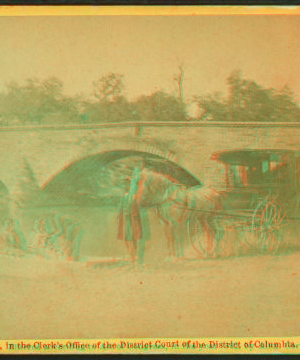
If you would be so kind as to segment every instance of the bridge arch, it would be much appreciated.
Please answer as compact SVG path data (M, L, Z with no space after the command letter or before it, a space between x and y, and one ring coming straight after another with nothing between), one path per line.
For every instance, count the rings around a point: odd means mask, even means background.
M69 192L70 194L76 190L80 189L80 186L86 186L86 181L88 176L92 176L98 172L107 165L115 161L136 156L144 158L146 167L151 168L155 171L170 176L179 182L187 186L195 186L203 184L186 169L182 166L175 162L160 155L136 150L112 150L86 156L80 159L77 159L68 165L60 169L47 180L42 186L43 191L50 193L56 194L61 191L62 196Z
M157 156L178 164L179 165L183 164L182 156L178 154L178 151L174 150L173 145L166 141L156 141L155 139L145 138L126 137L126 133L121 137L119 133L114 137L107 137L102 133L95 131L83 134L78 137L67 138L59 140L58 147L49 137L49 143L50 147L43 146L42 151L39 155L39 159L42 159L42 163L39 164L36 169L39 185L43 188L47 183L64 169L76 162L84 159L87 157L102 153L135 151Z

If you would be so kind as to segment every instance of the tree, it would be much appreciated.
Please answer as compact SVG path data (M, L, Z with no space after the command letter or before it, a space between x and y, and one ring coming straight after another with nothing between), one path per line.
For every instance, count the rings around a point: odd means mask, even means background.
M122 93L124 88L123 79L124 75L113 73L105 74L97 81L93 82L94 88L94 95L97 100L96 102L92 100L84 102L81 117L90 123L108 122L119 122L132 120L134 109L132 105Z
M199 118L200 120L252 122L258 121L263 122L271 121L276 122L295 121L299 121L300 111L299 106L295 100L293 92L286 85L282 90L268 89L264 88L256 83L255 81L244 79L240 71L235 71L227 78L228 90L227 98L219 93L213 94L206 94L195 99L201 112Z
M23 158L19 176L15 191L13 193L13 200L15 201L23 207L29 206L33 204L38 198L40 196L41 190L39 186L34 173L27 159L28 158Z
M184 76L185 68L184 70L184 65L183 63L177 68L179 68L179 72L178 74L174 76L174 79L177 84L178 87L179 97L180 100L183 101L183 84Z
M288 85L285 85L283 89L280 91L274 92L274 99L277 105L275 109L274 110L274 116L282 121L299 121L300 113L299 105L296 103L294 94L291 90Z
M187 119L186 104L174 96L169 94L162 90L160 90L148 96L143 95L135 102L137 119L143 121L183 121Z
M51 123L77 122L79 117L78 106L78 98L74 97L68 97L63 94L63 83L55 77L51 77L42 81L35 79L30 79L26 80L24 85L20 85L14 82L7 85L6 90L0 97L0 115L4 124L9 125L15 123L24 125L33 124L37 125Z
M134 106L128 101L126 97L122 96L118 96L113 101L109 101L101 100L97 102L85 102L82 112L82 118L85 118L85 121L91 123L96 123L105 122L103 123L129 121L133 120L134 114Z
M196 97L195 100L197 102L199 109L200 107L201 113L199 119L203 121L209 120L222 121L229 120L228 118L228 114L227 103L220 93L216 93L212 94L207 94L200 97Z
M123 79L124 75L115 73L111 73L104 75L98 80L94 82L93 81L94 89L94 95L97 99L101 101L101 100L108 101L108 100L113 101L123 93L124 87Z

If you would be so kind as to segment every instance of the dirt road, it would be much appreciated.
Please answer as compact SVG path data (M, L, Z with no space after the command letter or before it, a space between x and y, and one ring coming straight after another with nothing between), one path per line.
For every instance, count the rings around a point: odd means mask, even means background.
M5 339L60 338L186 337L261 336L289 336L298 335L300 330L300 253L295 253L279 257L269 256L244 257L219 260L187 261L180 264L148 265L143 268L117 267L88 268L84 263L52 263L40 260L1 260L0 281L0 317L1 321L0 337Z

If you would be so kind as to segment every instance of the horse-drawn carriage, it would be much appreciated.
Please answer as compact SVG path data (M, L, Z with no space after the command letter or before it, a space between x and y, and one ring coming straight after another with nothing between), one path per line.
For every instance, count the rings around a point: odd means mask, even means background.
M195 249L199 254L209 256L219 256L226 247L228 240L228 235L233 231L238 234L239 239L243 240L251 248L263 252L276 253L287 248L289 235L292 229L299 229L300 216L299 212L300 200L300 151L286 150L273 150L231 150L212 154L211 159L221 163L224 171L225 183L225 190L221 191L219 206L212 211L203 209L192 209L187 222L189 236Z
M245 251L252 249L259 252L277 253L286 249L291 243L289 239L290 232L299 231L300 219L299 213L300 203L300 151L268 149L264 150L230 150L212 154L211 159L219 162L224 176L224 190L216 190L197 181L183 181L185 177L173 170L172 177L168 175L168 168L163 172L165 161L159 158L153 157L141 160L137 158L137 165L125 165L126 174L113 169L112 165L108 168L115 176L118 181L122 178L126 180L127 184L121 193L125 194L121 203L120 214L125 214L126 221L119 222L128 230L128 236L136 245L146 232L142 225L143 221L140 212L142 208L150 209L154 208L156 213L165 225L164 230L168 243L170 258L184 256L185 239L190 240L194 248L200 257L205 256L217 257L230 255L230 251L222 254L224 249L229 250L228 244L232 245L231 238L235 238L234 242L246 244ZM188 239L183 235L187 225Z

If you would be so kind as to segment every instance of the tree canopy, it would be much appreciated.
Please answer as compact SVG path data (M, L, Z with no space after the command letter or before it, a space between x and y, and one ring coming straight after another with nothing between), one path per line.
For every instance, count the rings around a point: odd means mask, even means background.
M109 100L113 101L116 97L120 97L124 89L124 85L123 81L124 75L122 74L110 73L106 75L104 75L99 79L98 80L93 82L94 88L94 95L97 99L106 101Z
M300 109L288 84L282 90L276 90L272 88L264 88L256 83L255 81L244 79L240 71L234 71L227 79L228 91L228 95L225 96L219 93L205 95L196 97L196 101L200 111L198 119L202 120L221 121L232 121L245 122L260 121L284 122L299 121Z
M185 103L178 98L162 90L160 90L148 96L144 95L137 99L135 103L136 109L135 111L139 120L144 121L183 121L187 119L187 107Z
M93 91L91 95L65 96L63 82L54 76L43 80L35 79L28 79L22 85L14 82L7 85L4 91L0 92L0 122L1 126L20 125L38 125L79 123L86 124L121 122L146 122L198 120L202 121L271 122L294 122L299 121L300 109L293 93L288 85L279 90L272 88L264 88L252 80L245 79L240 71L234 71L227 79L228 90L226 95L219 93L208 93L194 97L200 114L193 119L189 115L187 101L183 96L183 86L184 68L182 64L179 68L179 73L174 78L178 87L178 95L161 90L130 100L124 93L125 87L123 74L111 73L103 75L97 80L93 82Z
M23 86L13 82L7 85L6 91L0 94L0 116L4 125L17 124L25 125L30 124L39 125L52 123L79 122L79 115L77 107L78 103L78 99L65 96L63 93L63 82L54 77L52 77L41 81L37 79L28 79Z

